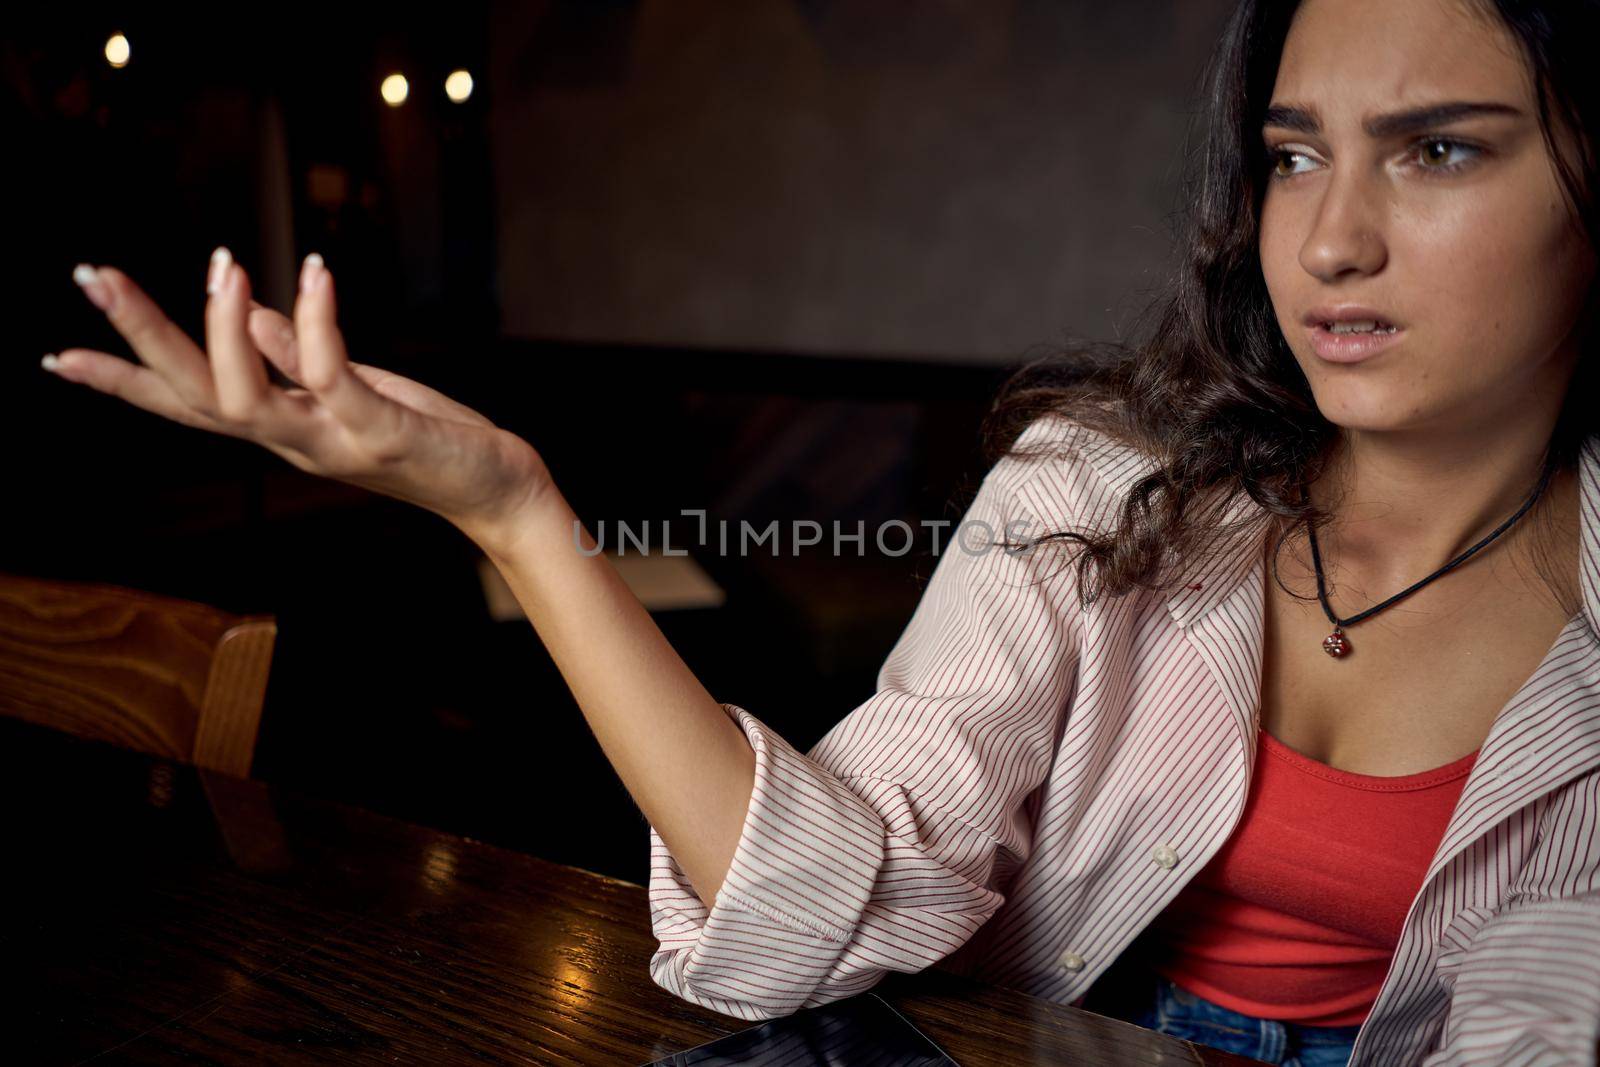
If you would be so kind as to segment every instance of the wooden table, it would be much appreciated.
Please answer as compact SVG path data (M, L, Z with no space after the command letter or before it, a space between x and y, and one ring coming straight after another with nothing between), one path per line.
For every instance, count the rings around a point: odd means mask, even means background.
M644 888L267 785L209 773L66 736L0 716L0 790L8 823L3 852L8 902L0 926L0 958L7 972L5 1058L12 1063L148 1062L638 1064L753 1025L676 999L650 981L647 964L654 947ZM964 1064L1246 1064L1255 1062L935 969L915 975L890 974L875 990Z

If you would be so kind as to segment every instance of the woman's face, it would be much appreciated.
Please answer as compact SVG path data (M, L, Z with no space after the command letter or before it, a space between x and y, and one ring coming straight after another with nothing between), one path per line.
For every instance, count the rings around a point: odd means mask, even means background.
M1270 158L1260 231L1260 259L1277 320L1326 418L1349 431L1428 430L1470 438L1509 418L1554 417L1576 359L1576 323L1595 268L1594 255L1572 217L1538 126L1533 84L1514 38L1488 16L1473 13L1459 0L1305 0L1297 12L1282 55L1263 137ZM1359 306L1395 328L1385 335L1331 334L1319 320ZM1487 105L1412 121L1400 113L1454 104Z

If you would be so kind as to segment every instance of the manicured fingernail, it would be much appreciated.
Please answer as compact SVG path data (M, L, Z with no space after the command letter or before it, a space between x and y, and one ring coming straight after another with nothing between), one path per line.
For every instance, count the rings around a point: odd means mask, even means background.
M110 312L113 300L112 294L97 270L88 264L79 264L74 269L72 277L92 303L103 312Z
M207 295L212 295L218 292L223 281L226 277L227 269L232 262L232 255L226 247L218 246L211 256L206 287Z
M46 353L41 360L41 365L45 370L54 372L58 370L60 365L58 357L52 353Z
M324 269L324 262L320 254L313 252L305 257L300 276L300 289L302 293L308 293L312 291Z

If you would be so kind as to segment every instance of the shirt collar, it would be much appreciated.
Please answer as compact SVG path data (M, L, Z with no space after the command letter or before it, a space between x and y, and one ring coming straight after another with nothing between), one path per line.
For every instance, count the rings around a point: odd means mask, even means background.
M1580 478L1579 507L1581 533L1579 571L1584 613L1592 635L1600 636L1600 437L1591 436L1585 440L1580 452Z

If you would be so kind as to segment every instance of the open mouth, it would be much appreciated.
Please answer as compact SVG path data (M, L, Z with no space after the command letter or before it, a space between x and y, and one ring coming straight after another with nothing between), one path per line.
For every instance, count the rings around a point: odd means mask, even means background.
M1348 319L1337 321L1321 321L1307 327L1312 347L1319 357L1333 363L1353 363L1360 362L1401 343L1404 328L1380 319Z
M1319 323L1320 328L1332 334L1338 335L1353 334L1391 334L1396 332L1397 327L1379 320L1356 320L1352 321L1326 322Z

